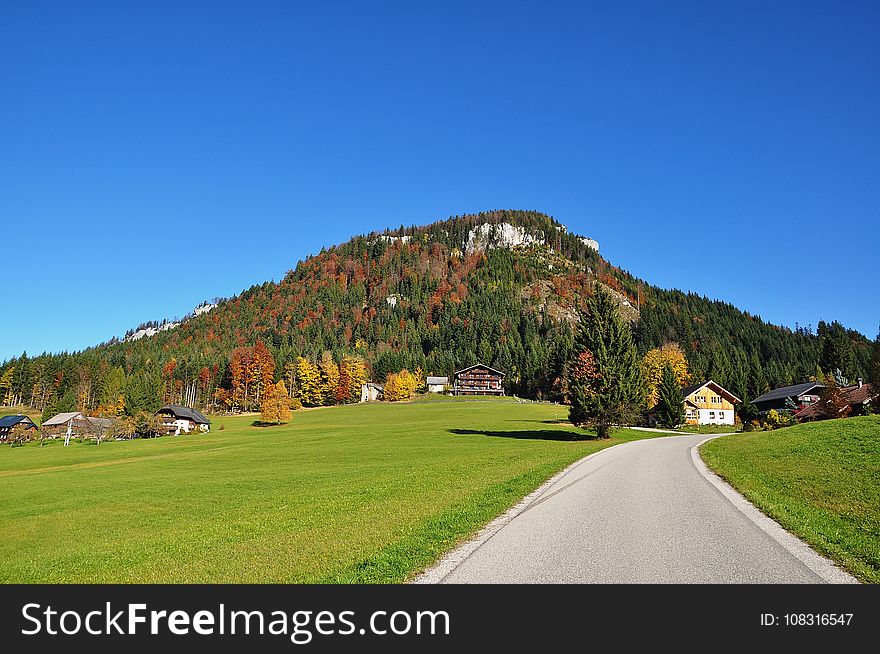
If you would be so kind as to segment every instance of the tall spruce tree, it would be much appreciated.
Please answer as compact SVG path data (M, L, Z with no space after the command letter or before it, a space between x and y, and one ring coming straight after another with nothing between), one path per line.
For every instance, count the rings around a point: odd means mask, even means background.
M634 344L630 327L620 315L618 305L609 292L597 283L585 310L580 313L571 366L576 369L582 360L580 355L586 352L591 354L596 375L571 375L571 405L569 416L572 423L579 426L596 428L598 438L609 438L611 426L630 423L637 415L644 401L645 389L639 357Z
M872 346L872 353L867 376L869 381L874 388L875 392L880 388L880 332L879 332Z
M661 426L672 429L684 423L685 419L685 412L684 401L674 369L668 363L664 370L662 379L658 389L658 403L656 407L658 422Z

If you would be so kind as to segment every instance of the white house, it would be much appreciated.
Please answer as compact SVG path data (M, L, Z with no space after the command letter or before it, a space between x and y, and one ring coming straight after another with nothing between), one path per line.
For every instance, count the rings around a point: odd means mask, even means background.
M163 426L168 434L180 435L182 433L189 433L193 431L209 432L210 428L210 420L200 412L194 409L177 405L166 405L157 411L156 414L161 420Z
M445 376L441 377L437 376L427 376L426 381L427 391L431 393L442 393L449 384L449 378Z
M361 402L376 401L382 399L382 395L384 388L382 385L373 383L367 383L362 385Z

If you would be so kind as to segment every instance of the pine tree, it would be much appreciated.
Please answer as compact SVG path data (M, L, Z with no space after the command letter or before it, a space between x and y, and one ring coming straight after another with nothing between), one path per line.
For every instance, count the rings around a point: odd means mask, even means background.
M661 426L673 429L684 423L685 419L685 407L680 385L675 370L668 363L664 369L663 376L658 391L658 402L656 408L658 422Z
M819 367L827 375L833 375L838 369L846 378L854 378L857 373L854 353L851 340L843 325L835 321L828 325L823 322L819 322L819 344L820 350Z
M597 284L585 310L581 312L575 343L573 364L581 353L588 352L592 355L597 376L584 382L572 377L572 405L569 419L577 426L594 427L599 438L609 438L611 426L627 423L635 418L644 402L645 392L642 371L630 328L620 316L617 304L609 292Z
M880 331L878 334L872 345L872 354L869 365L867 379L872 385L875 393L880 391Z

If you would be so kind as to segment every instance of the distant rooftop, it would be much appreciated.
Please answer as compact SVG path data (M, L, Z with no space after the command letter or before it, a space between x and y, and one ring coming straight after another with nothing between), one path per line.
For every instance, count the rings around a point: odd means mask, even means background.
M797 397L815 388L824 388L824 385L816 382L806 382L800 384L782 387L775 389L753 400L754 403L784 399L790 397Z

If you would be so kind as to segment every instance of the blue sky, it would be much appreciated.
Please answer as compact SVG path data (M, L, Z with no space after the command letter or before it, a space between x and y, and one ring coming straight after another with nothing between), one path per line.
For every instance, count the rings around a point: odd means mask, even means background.
M608 260L658 285L698 291L788 326L838 319L874 338L880 318L876 279L880 257L880 4L871 2L603 3L463 3L113 2L34 2L0 4L0 220L3 226L4 317L0 321L0 356L87 347L147 320L183 315L204 299L235 294L254 283L280 278L302 258L359 233L494 208L538 209L551 214L576 232L596 238Z

